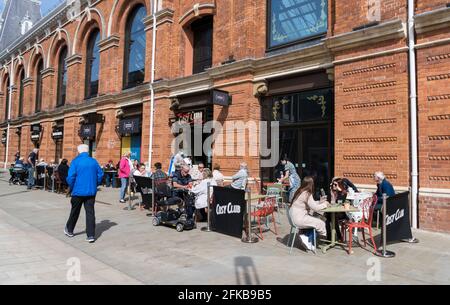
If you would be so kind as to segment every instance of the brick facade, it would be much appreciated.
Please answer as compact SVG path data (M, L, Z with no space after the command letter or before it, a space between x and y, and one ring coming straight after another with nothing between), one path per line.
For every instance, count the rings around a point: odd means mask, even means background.
M407 190L411 183L411 160L409 74L407 28L407 1L391 0L380 1L379 18L375 24L369 8L374 1L344 1L328 0L328 32L321 38L270 51L266 45L267 1L247 0L214 1L208 0L188 0L184 1L162 0L157 18L155 85L155 113L152 162L161 161L165 169L169 164L172 138L169 121L175 114L170 108L174 100L215 88L229 92L233 100L231 107L214 106L213 117L220 122L239 120L246 122L261 120L267 88L271 81L311 73L324 73L332 82L334 109L333 127L334 145L334 175L345 176L361 186L373 185L372 173L382 169L398 190ZM121 138L116 129L120 119L119 112L133 106L141 109L142 125L141 159L146 162L149 157L150 105L150 75L153 25L149 0L105 0L96 2L89 9L87 1L82 1L83 7L80 17L67 22L64 12L47 20L43 29L25 39L9 52L0 51L0 130L2 134L7 127L5 115L6 78L14 79L12 97L8 161L12 160L20 145L21 155L26 156L33 147L30 125L41 124L40 157L50 160L55 158L56 144L51 136L55 121L64 120L63 158L72 159L76 156L76 146L82 142L78 134L81 120L91 113L103 114L103 122L97 122L96 157L100 163L119 159L121 152ZM418 104L419 170L419 226L426 229L449 232L450 182L450 81L449 9L446 1L416 0L415 4ZM149 16L143 20L146 28L145 84L129 89L123 90L123 65L125 50L125 26L128 15L139 4L144 4ZM189 24L210 14L214 17L212 67L201 74L192 75L192 35ZM97 27L101 33L99 96L85 101L86 46L89 35ZM68 48L68 83L66 105L56 109L58 56L63 46ZM220 164L225 175L233 174L244 159L249 165L251 174L258 179L260 175L260 158L248 155L243 157L213 156L213 162ZM42 112L35 114L37 63L41 58L44 62ZM18 118L19 87L17 81L20 69L25 69L23 118ZM0 164L5 162L6 145L0 144ZM247 137L243 141L246 145L252 140ZM20 136L15 132L21 127Z

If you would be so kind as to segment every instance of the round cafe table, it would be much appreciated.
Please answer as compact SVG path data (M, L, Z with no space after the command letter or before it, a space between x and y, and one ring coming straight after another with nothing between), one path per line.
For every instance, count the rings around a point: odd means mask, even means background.
M349 212L359 212L359 209L355 207L351 206L349 207L351 208L347 209L346 210L344 206L339 204L335 204L321 211L322 212L327 213L331 213L331 241L322 239L321 241L328 243L328 244L321 247L322 252L325 254L327 250L328 250L336 246L336 245L340 245L344 247L347 245L342 243L337 242L337 237L336 239L337 234L335 226L336 222L336 213Z

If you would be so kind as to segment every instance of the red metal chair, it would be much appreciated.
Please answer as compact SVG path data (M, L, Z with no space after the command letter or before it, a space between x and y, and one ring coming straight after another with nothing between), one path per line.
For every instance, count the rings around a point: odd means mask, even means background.
M365 229L368 229L371 241L376 253L377 249L373 236L372 224L375 205L377 204L377 196L374 194L371 198L367 198L361 203L362 217L361 222L352 222L348 221L343 223L342 228L342 236L345 237L345 229L348 229L348 235L349 233L348 242L348 253L351 254L352 252L352 244L353 236L352 238L353 229L362 229L362 234L365 248L367 244L365 237Z
M274 227L274 231L275 235L277 235L277 231L275 217L274 213L276 208L276 198L274 197L267 197L263 203L263 205L256 210L252 212L251 211L251 216L255 218L256 216L261 237L262 241L263 239L263 235L261 223L261 218L266 218L267 220L267 217L271 216ZM270 231L270 226L269 229Z

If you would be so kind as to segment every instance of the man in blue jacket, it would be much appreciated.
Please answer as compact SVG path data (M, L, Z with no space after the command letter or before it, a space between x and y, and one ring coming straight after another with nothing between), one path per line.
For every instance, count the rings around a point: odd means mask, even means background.
M374 175L374 180L376 181L377 185L377 190L376 194L378 198L378 201L375 210L381 210L381 209L383 202L383 194L385 194L389 197L394 196L395 192L393 187L391 183L386 179L384 174L382 173L384 172L376 172Z
M95 212L94 207L98 184L100 186L103 176L103 171L97 161L89 156L89 149L88 145L83 144L78 146L78 151L79 155L72 161L66 180L71 191L72 196L71 203L72 207L69 219L66 225L64 232L68 237L74 237L73 233L78 220L82 205L83 205L86 212L86 225L87 241L91 243L95 242Z

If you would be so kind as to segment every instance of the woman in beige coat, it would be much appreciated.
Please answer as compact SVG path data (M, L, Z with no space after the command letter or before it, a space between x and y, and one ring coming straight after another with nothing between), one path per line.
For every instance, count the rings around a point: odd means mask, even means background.
M315 201L312 195L314 192L314 181L312 177L308 176L304 178L300 187L295 194L292 202L290 211L292 220L297 227L302 228L315 228L318 234L322 236L326 236L326 226L324 221L316 217L312 216L313 212L319 212L329 206L329 203L327 202L325 197L322 197L320 201Z

